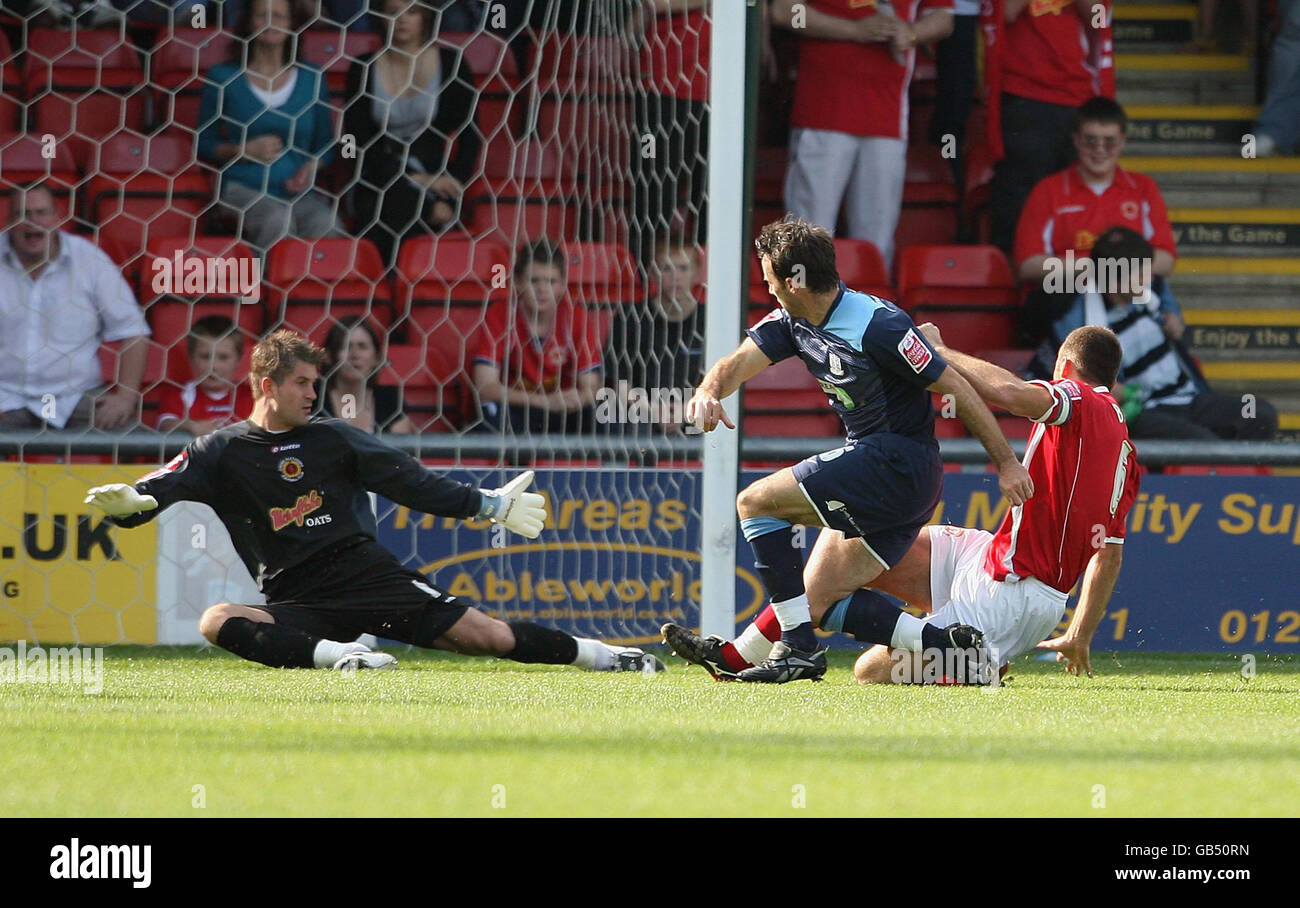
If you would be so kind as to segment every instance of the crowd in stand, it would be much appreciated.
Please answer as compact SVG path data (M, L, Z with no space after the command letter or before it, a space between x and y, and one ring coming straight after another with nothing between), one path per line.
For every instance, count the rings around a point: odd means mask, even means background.
M583 4L559 1L500 3L504 22L489 24L484 3L248 1L214 5L233 40L228 57L205 72L196 122L177 124L195 133L195 156L215 172L215 217L267 262L284 239L357 236L374 245L385 282L397 272L405 248L420 238L519 239L498 223L475 235L475 203L498 212L510 189L482 189L491 138L479 127L485 81L459 46L437 40L442 33L496 29L517 38L506 55L528 61L551 31L615 37L627 51L620 72L632 74L624 130L597 136L572 118L569 143L584 143L583 185L555 178L555 191L601 200L580 213L583 234L596 237L595 220L635 263L635 300L575 299L567 242L579 236L571 223L513 245L508 281L484 294L480 322L455 351L474 405L457 426L502 433L595 431L594 404L600 386L691 387L704 371L701 255L706 219L708 0L652 0ZM1005 0L996 53L984 55L990 108L972 111L978 8L971 0L879 3L770 1L764 8L770 71L780 73L778 44L796 67L781 208L875 247L887 273L902 256L896 245L909 165L910 104L919 47L938 47L937 99L927 136L943 146L959 193L971 190L966 159L976 147L1000 149L989 196L989 240L1006 252L1027 293L1018 327L1026 354L1040 341L1050 346L1079 324L1109 324L1125 345L1125 371L1115 392L1129 411L1135 437L1268 438L1276 434L1276 415L1266 403L1247 421L1210 390L1181 344L1184 325L1171 285L1178 254L1161 194L1153 179L1118 167L1128 121L1115 96L1109 25L1094 22L1092 0ZM60 229L59 188L46 180L9 191L9 225L0 246L0 428L123 428L140 420L150 328L120 265L85 238ZM365 313L331 314L318 327L328 354L319 399L322 410L376 432L418 432L401 388L380 382L391 344L409 329ZM199 434L246 415L252 405L239 378L246 335L234 318L196 317L184 336L191 376L153 388L147 426ZM85 15L93 21L161 22L160 35L196 4L143 0L5 5L32 23ZM1151 262L1150 284L1048 293L1044 277L1067 254L1077 263L1120 257ZM378 37L347 69L339 100L326 70L303 59L297 34L329 22ZM103 381L98 350L105 341L120 345L113 382ZM601 93L594 81L569 92L570 109ZM340 135L353 138L355 153L341 151ZM511 158L532 154L525 140Z

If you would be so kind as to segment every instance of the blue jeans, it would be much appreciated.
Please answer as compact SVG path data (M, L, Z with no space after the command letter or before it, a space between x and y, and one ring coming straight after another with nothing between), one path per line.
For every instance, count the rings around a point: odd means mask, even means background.
M1289 154L1300 140L1300 3L1295 0L1279 0L1279 16L1283 25L1273 44L1267 95L1259 116L1256 129L1257 133L1268 135L1276 142L1278 151Z

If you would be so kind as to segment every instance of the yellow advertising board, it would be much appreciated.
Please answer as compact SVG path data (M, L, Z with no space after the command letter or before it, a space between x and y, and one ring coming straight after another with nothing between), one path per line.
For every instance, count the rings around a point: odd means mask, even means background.
M82 503L88 488L110 482L134 482L148 468L49 464L0 464L0 641L26 640L35 643L153 643L157 641L156 588L157 530L151 527L125 531L108 523L101 512Z

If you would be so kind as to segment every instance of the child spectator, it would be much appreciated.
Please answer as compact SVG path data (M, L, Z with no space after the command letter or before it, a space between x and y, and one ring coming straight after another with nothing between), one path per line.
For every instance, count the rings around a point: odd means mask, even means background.
M493 304L488 310L479 347L472 361L472 377L488 429L524 432L578 432L592 428L596 390L601 386L600 344L595 320L567 295L565 262L561 249L549 240L541 239L520 248L515 260L511 298Z
M192 325L187 340L187 348L193 379L180 388L172 384L165 386L161 396L157 426L160 431L184 430L196 436L208 434L224 425L247 418L251 414L253 402L251 390L238 374L243 354L243 337L231 320L223 316L211 315L199 319Z

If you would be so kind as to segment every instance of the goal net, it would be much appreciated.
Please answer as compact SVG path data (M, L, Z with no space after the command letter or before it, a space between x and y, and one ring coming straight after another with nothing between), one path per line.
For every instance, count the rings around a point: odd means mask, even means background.
M698 624L701 542L699 442L681 429L683 407L703 368L710 4L663 15L633 0L364 2L66 3L0 5L0 216L25 255L48 255L44 270L7 273L0 312L27 333L0 342L5 357L25 364L0 371L3 408L30 414L0 428L0 638L63 642L198 642L197 617L210 603L262 601L214 514L204 505L177 506L145 530L115 530L81 502L87 486L135 479L174 454L191 436L242 416L249 403L230 387L246 377L252 345L275 329L293 328L329 349L320 406L413 451L427 464L489 487L534 467L551 516L540 540L512 538L487 525L431 518L376 498L380 542L446 589L502 617L525 618L608 639L653 642L663 621ZM89 428L72 409L100 392L131 407L117 427ZM757 579L736 571L738 619L762 606ZM99 375L86 379L86 359L97 357Z

